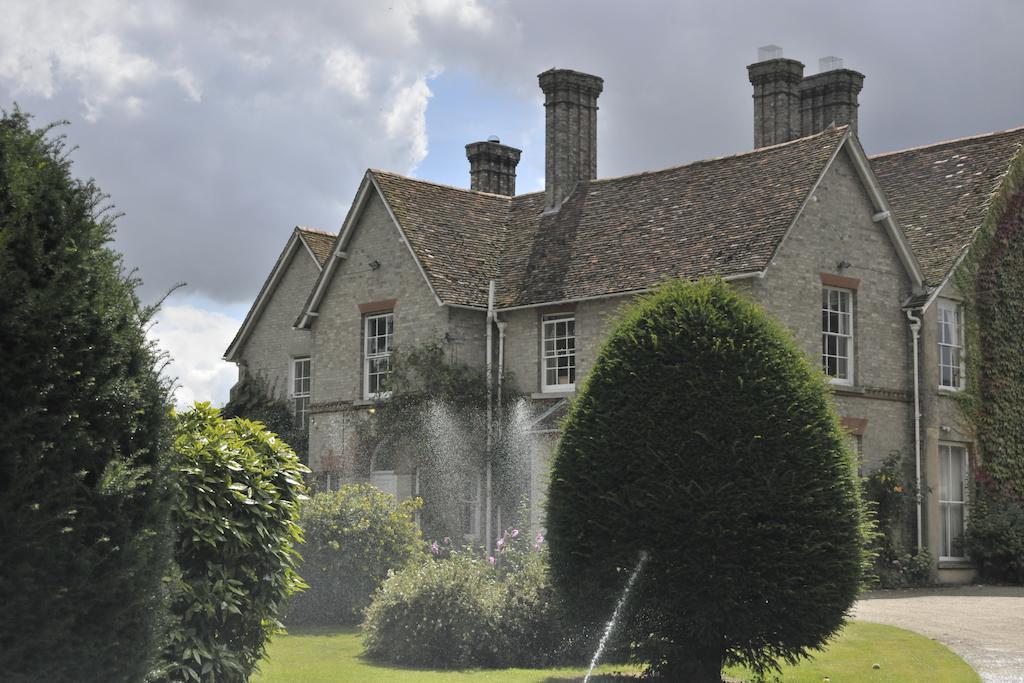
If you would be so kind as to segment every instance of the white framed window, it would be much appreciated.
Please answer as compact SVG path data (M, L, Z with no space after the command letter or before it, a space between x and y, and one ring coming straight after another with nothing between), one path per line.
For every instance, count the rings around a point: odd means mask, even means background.
M959 560L965 557L963 538L967 520L967 509L968 454L967 448L961 445L940 444L939 449L940 471L939 503L940 507L940 560Z
M368 315L364 316L364 398L368 400L379 398L385 398L391 393L386 390L386 382L391 370L391 353L393 342L394 320L392 311Z
M576 343L574 314L565 314L545 315L542 320L542 390L547 392L562 391L571 391L575 389L576 371Z
M939 367L939 388L958 390L964 387L962 306L955 302L939 300L937 308L938 320Z
M480 534L480 511L481 477L476 473L463 476L460 483L458 512L460 529L464 537L468 539L478 539Z
M311 359L306 357L293 358L292 367L292 396L294 407L295 424L304 430L308 430L310 398L311 394Z
M853 354L854 340L853 317L853 294L851 290L823 286L822 293L822 364L824 372L837 384L853 384Z

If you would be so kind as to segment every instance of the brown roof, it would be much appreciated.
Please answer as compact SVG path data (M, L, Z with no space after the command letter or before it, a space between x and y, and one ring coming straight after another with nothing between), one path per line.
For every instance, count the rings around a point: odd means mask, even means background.
M335 234L306 227L297 227L296 229L301 237L315 257L321 268L325 265L329 257L336 238Z
M969 243L984 217L990 199L1010 165L1011 158L1024 141L1024 128L1009 130L874 156L871 164L901 227L922 267L926 283L933 286L940 284Z
M670 277L727 276L763 270L809 192L846 134L845 126L787 143L659 171L580 183L558 212L544 215L544 193L532 193L511 198L433 184L379 171L372 173L439 296L445 303L485 306L488 279L498 279L498 306L507 307L597 296L648 288Z
M444 303L486 307L488 283L496 274L500 245L508 215L510 197L456 188L409 178L383 171L371 170L371 174L383 193L410 245L423 267L436 293Z

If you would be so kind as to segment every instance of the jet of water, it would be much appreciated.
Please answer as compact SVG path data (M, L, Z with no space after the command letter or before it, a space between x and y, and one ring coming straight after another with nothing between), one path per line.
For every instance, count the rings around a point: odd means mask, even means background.
M588 683L612 633L634 585L649 557L647 550L640 552L640 558L626 585L622 595L619 599L611 617L605 628L597 649L591 661L589 669L582 683Z

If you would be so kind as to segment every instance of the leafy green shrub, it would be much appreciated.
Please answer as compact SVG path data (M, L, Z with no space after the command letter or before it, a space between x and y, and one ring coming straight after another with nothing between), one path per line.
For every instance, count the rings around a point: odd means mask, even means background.
M173 623L163 657L161 680L233 682L247 680L264 653L266 639L281 626L277 616L287 596L304 586L294 569L301 532L296 522L299 501L305 497L301 474L308 471L289 447L258 423L236 418L225 421L210 404L201 403L180 416L174 448L179 479L178 495L172 519L177 531L173 553L179 570L171 579Z
M498 541L495 555L482 560L468 550L454 552L448 543L431 543L433 558L423 566L408 568L387 580L369 608L363 630L369 656L396 664L442 667L478 666L483 667L536 667L581 657L579 632L550 581L543 536L531 538L510 527ZM455 649L444 645L449 642L459 643Z
M983 480L979 486L983 491L972 504L969 523L965 533L965 544L969 555L976 565L980 576L989 581L1004 583L1024 584L1024 504L1009 492L1001 489L989 480Z
M169 558L166 528L169 505L166 454L170 433L167 387L157 372L158 355L144 335L154 310L142 307L135 292L138 281L124 274L120 255L110 248L116 215L109 211L108 199L93 183L74 179L64 141L48 128L33 130L28 116L18 111L0 113L0 320L0 518L3 531L0 546L0 678L6 681L139 681L153 663L164 609L160 588Z
M246 372L232 391L231 398L221 411L221 415L226 419L237 417L262 423L270 432L276 434L290 446L303 463L307 463L308 449L308 431L305 426L296 424L296 418L291 404L285 400L270 397L266 383L261 377Z
M553 465L547 516L553 578L579 621L592 627L608 619L631 571L645 552L650 556L631 599L635 616L626 626L656 673L672 680L719 682L722 662L746 664L760 673L775 668L777 660L793 662L822 646L840 627L859 590L863 548L862 512L853 459L831 404L828 383L779 325L720 281L668 283L627 311L614 327L568 415Z
M399 571L415 561L424 559L424 545L413 517L420 504L418 499L396 504L395 498L368 484L347 485L336 491L319 492L301 506L299 522L305 539L299 570L309 588L291 597L284 620L289 624L341 625L358 623L376 591L390 571Z
M879 587L889 589L925 586L931 584L932 556L924 549L915 553L907 549L907 521L915 500L914 485L907 481L902 454L895 450L885 459L880 467L862 480L864 498L869 511L875 522L876 530L871 536L869 548L873 560L868 570L865 582L868 587Z
M468 553L455 553L447 560L431 560L388 577L367 610L363 630L366 653L369 657L396 664L450 668L493 665L497 658L496 643L498 606L501 594L496 575L487 561Z

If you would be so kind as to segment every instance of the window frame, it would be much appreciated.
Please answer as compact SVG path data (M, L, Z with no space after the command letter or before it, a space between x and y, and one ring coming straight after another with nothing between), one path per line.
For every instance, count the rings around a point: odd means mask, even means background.
M853 386L855 374L855 355L856 341L855 318L855 289L826 285L822 285L821 294L823 299L831 292L836 292L847 297L848 309L844 314L840 307L838 312L840 316L844 315L848 316L848 334L826 330L823 319L820 330L822 346L820 357L822 370L828 377L832 384L844 386ZM827 340L830 336L847 340L847 349L845 357L838 355L838 341L836 355L827 354ZM847 371L845 377L828 374L827 358L845 359L847 364ZM827 301L829 308L826 308L826 301L822 301L820 308L821 314L832 313L831 301Z
M465 540L477 540L481 538L481 503L483 483L482 478L479 472L472 472L463 477L459 482L458 499L458 518L459 530ZM467 513L468 513L469 530L466 529ZM467 496L467 492L472 494Z
M540 381L542 393L565 393L575 391L578 367L577 363L576 328L576 315L574 310L569 312L549 313L541 316L540 355ZM567 367L571 374L572 382L560 384L547 384L549 359L555 361L554 371L557 375L559 367L556 361L560 358L570 358L570 363ZM557 325L562 322L572 322L572 334L559 337L557 333ZM559 353L557 346L557 340L571 340L572 344L571 353ZM555 334L550 339L556 344L550 356L546 348L548 339L547 332L549 325L554 325Z
M308 433L309 427L311 396L312 370L312 357L307 355L291 357L289 387L289 398L291 399L293 414L295 418L295 425ZM295 385L300 379L298 368L300 363L306 363L306 373L305 378L307 387L305 392L300 392ZM305 399L304 409L300 409L299 401ZM300 414L303 416L300 421Z
M364 400L377 400L390 398L391 391L371 391L370 375L376 376L383 375L385 380L390 375L394 333L394 310L385 310L362 315L362 362L363 370L362 374L363 396ZM371 336L370 331L371 320L386 319L384 336L386 351L370 353L370 345L371 339L379 339L382 335L376 334ZM383 373L370 371L372 361L386 359L388 368Z
M938 385L939 390L953 392L962 391L965 387L966 373L964 347L964 313L962 304L956 301L939 299L936 306L938 331L937 341L938 353L938 368L939 372ZM954 343L944 343L943 338L945 326L942 314L947 311L952 311L954 319L953 324L957 338ZM943 348L954 349L959 361L958 365L944 365L943 360ZM955 383L948 385L943 383L943 370L947 367L954 371Z
M964 561L968 559L963 543L963 536L966 532L969 515L969 494L970 456L967 444L939 442L939 483L938 492L939 514L939 547L938 551L939 561ZM954 499L950 494L944 475L945 471L943 459L948 454L952 459L954 450L960 452L961 471L959 499ZM953 541L950 537L950 527L951 515L955 509L959 510L961 532L960 541L961 555L946 554L953 551Z

